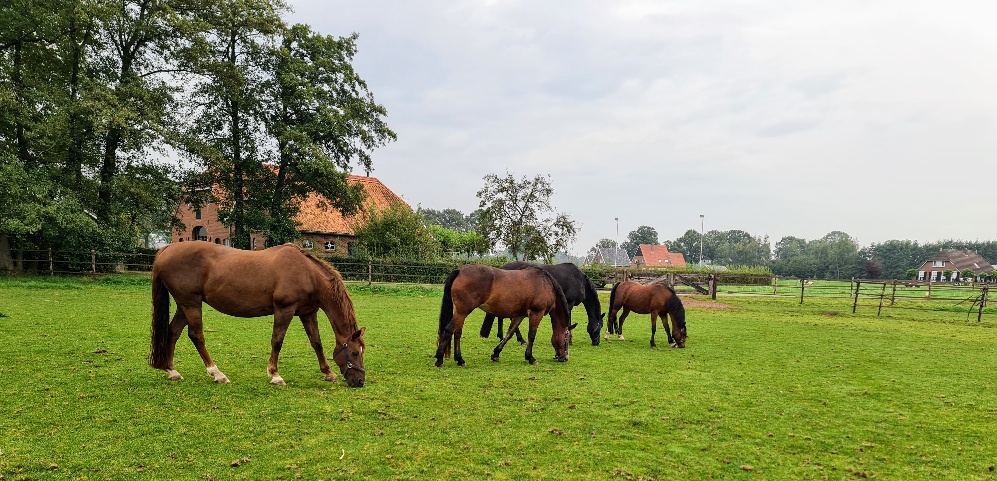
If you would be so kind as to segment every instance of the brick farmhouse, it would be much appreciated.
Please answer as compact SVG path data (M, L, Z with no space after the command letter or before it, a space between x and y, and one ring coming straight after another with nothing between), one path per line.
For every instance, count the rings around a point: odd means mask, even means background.
M323 197L317 194L311 194L304 200L296 217L300 238L295 242L303 247L324 255L347 256L356 237L356 228L366 222L366 212L370 210L381 211L396 203L410 207L402 198L389 189L379 180L373 177L350 175L347 182L362 185L368 195L365 203L354 216L345 216L340 212L328 206ZM172 233L172 243L201 240L218 244L230 245L232 229L221 222L218 215L218 204L210 203L196 210L188 204L182 203L178 208L177 215L185 227L184 231L176 230ZM266 244L266 237L255 231L251 236L251 246L253 250L263 249Z

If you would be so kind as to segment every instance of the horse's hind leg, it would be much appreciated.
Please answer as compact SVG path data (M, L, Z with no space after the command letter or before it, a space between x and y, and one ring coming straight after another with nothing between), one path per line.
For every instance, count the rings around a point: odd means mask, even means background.
M497 346L494 349L493 354L491 357L492 361L498 362L500 353L504 348L507 343L511 338L513 334L523 320L523 317L518 317L510 319L510 327L508 331Z
M623 333L623 325L626 318L631 311L628 307L623 307L616 328L619 340L625 340Z
M188 323L188 336L193 343L204 363L207 372L217 383L226 383L230 380L220 371L211 358L206 348L203 332L202 311L200 302L199 300L196 306L181 306Z
M285 385L285 382L279 374L278 369L278 359L286 332L293 318L294 310L285 308L286 309L275 310L274 317L274 323L271 342L272 352L268 364L267 372L271 377L271 384L278 385Z
M320 337L317 319L317 312L311 314L299 316L312 347L316 354L321 372L325 375L325 381L337 381L337 375L331 370L324 353L323 346Z
M173 318L169 326L170 332L170 343L168 353L168 362L167 367L168 379L173 380L182 380L183 378L174 367L174 361L176 345L184 329L189 324L183 313L183 309L178 308L175 313Z

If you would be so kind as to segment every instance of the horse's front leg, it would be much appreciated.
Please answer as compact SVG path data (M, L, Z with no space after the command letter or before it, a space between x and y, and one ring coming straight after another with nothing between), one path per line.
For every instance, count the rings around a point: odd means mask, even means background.
M510 327L508 331L497 346L494 349L493 354L491 357L492 361L498 362L500 353L504 348L506 344L511 338L514 332L518 327L522 321L524 317L516 317L510 319Z
M668 320L669 316L668 312L661 315L661 319L662 325L666 331L667 336L670 347L676 347L677 344L672 334L672 331L669 325Z
M526 361L533 365L537 364L537 361L533 355L532 351L535 341L537 329L543 317L542 313L540 316L531 316L530 321L528 335L528 340L525 355Z
M181 307L184 311L184 315L187 320L188 326L188 336L195 346L205 365L207 374L213 377L214 381L220 383L228 383L229 379L220 371L211 358L207 351L203 332L202 313L200 300L198 300L196 305L188 305L185 307Z
M274 312L274 323L271 342L272 349L267 371L271 378L271 384L278 385L285 385L286 383L279 374L278 369L278 359L287 330L293 317L294 309L281 309Z
M311 314L301 315L299 317L303 325L312 347L316 354L321 372L324 374L324 380L332 382L337 380L337 375L331 369L324 354L323 346L320 337L317 319L317 312Z

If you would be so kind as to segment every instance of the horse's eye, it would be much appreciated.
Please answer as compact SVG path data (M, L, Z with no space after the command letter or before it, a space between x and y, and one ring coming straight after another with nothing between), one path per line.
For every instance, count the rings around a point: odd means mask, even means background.
M359 357L359 351L355 351L351 354L355 357Z

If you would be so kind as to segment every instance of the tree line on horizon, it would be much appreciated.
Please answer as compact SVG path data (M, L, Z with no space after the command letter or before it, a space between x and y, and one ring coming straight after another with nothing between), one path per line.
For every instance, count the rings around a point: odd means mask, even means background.
M891 240L862 247L853 237L842 231L833 231L820 238L811 240L787 235L771 246L768 238L755 236L741 230L718 231L714 229L703 234L691 229L674 240L659 242L657 231L650 226L641 226L628 234L626 242L620 242L620 248L625 249L631 258L636 254L640 244L665 244L670 251L682 253L689 266L699 265L701 259L705 264L732 267L766 267L778 276L827 279L865 278L870 279L910 279L909 271L917 268L943 250L953 249L974 251L990 262L997 260L997 241L976 241L946 240L922 243L909 240ZM613 239L602 239L591 249L616 247Z

